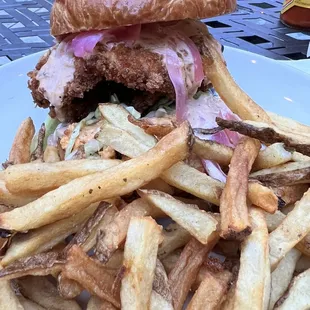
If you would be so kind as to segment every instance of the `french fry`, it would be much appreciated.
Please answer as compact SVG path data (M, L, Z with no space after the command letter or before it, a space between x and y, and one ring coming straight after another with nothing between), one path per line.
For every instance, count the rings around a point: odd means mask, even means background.
M233 283L228 291L227 296L226 294L226 299L224 301L221 306L221 310L234 310L234 301L236 286L234 281Z
M310 161L310 157L302 154L298 152L294 151L296 152L293 152L292 157L292 161L298 162L302 162L306 161L306 162Z
M18 194L14 194L9 191L6 187L5 182L4 180L0 180L0 204L3 204L8 206L19 207L23 206L37 199L37 197L28 197L22 196Z
M104 217L107 211L107 210L112 206L107 203L100 203L96 210L93 213L87 220L80 229L71 240L66 247L62 253L66 256L70 248L74 245L76 245L80 247L84 245L86 241L90 236L91 234L96 228L100 222Z
M224 188L224 184L210 177L204 173L198 171L198 170L180 162L176 164L165 172L160 177L167 183L179 189L183 190L209 202L219 205L220 196L223 188ZM275 211L278 206L278 200L271 190L259 184L249 185L249 194L253 200L253 204L271 213ZM127 155L132 158L145 152L147 145L144 143L136 141L134 149L131 143L128 143L127 139L123 139L122 140L118 134L114 139L121 139L119 143L120 147L126 148ZM113 134L117 134L115 130ZM124 150L121 153L126 151Z
M80 295L83 290L83 287L77 282L73 280L67 278L61 273L60 273L57 278L57 287L59 295L63 298L68 299L72 299Z
M219 239L219 235L217 231L212 234L212 237L207 245L202 244L194 238L186 245L181 254L177 262L172 270L168 276L173 302L174 309L178 310L182 309L184 303L189 292L191 288L194 283L198 273L210 250L212 249Z
M161 227L157 225L155 221L150 217L133 217L130 222L125 245L123 266L124 264L125 272L121 286L121 301L122 309L144 310L150 308L152 289L155 271L158 247L162 240Z
M217 123L221 128L225 128L234 131L236 131L242 134L259 140L266 143L270 143L283 142L287 146L292 148L301 153L305 155L310 155L310 136L304 135L301 133L297 134L282 130L275 126L275 125L264 123L249 121L239 121L225 120L220 118L216 118Z
M106 211L104 216L100 221L97 226L93 229L88 237L85 242L81 246L85 253L92 249L95 245L97 241L97 237L99 232L107 227L113 219L117 213L118 211L114 204Z
M106 263L112 255L119 247L125 241L131 217L148 216L150 215L156 218L159 215L164 216L164 214L142 199L137 199L128 205L120 211L106 227L102 227L102 230L98 237L97 243L95 249L95 253L98 259L102 262Z
M158 190L166 193L170 195L172 195L174 194L174 190L171 186L161 179L158 178L158 179L153 180L147 184L141 187L143 189Z
M265 217L267 225L268 231L271 232L275 230L282 222L285 218L286 216L281 211L277 210L274 214L265 213Z
M5 178L6 186L11 193L27 196L36 196L44 194L61 186L75 179L91 174L107 170L108 168L115 167L122 162L118 160L100 160L83 159L79 160L75 160L63 161L55 163L31 163L20 165L16 165L8 167L5 172Z
M252 204L256 206L269 213L274 213L277 209L282 207L285 205L285 201L280 197L276 197L278 196L273 192L273 190L256 182L251 182L251 180L248 184L248 198Z
M258 170L265 169L280 165L288 162L292 160L292 153L286 150L284 147L283 143L275 143L268 146L263 150L260 151L254 163L252 168L256 171Z
M251 227L248 216L247 194L248 192L248 176L254 161L258 154L260 147L259 141L249 138L241 138L235 149L230 166L225 187L221 196L220 203L221 225L221 237L225 239L234 240L242 240L251 233Z
M30 117L28 118L22 122L18 129L12 145L11 150L9 156L9 162L13 164L17 164L26 163L30 162L30 148L33 137L35 133L35 128L32 120Z
M301 183L310 183L310 162L292 162L286 164L267 169L260 170L251 174L250 177L270 186L278 186L291 185Z
M148 147L152 147L156 144L156 139L152 136L144 132L144 130L128 121L128 118L131 114L123 107L117 104L105 103L107 104L100 104L99 109L104 118L110 122L113 125L120 128L129 133L139 140L144 142Z
M270 293L270 270L268 254L268 232L263 212L260 210L255 208L251 208L249 213L252 227L252 233L244 241L241 246L240 268L236 285L236 288L234 300L234 309L248 309L249 305L254 309L265 309L268 305L270 299L265 297ZM269 282L266 286L266 278Z
M37 254L36 255L19 260L0 270L0 280L8 280L18 278L29 275L44 276L51 274L55 274L59 273L62 269L64 262L62 259L59 259L59 252L49 252L45 253Z
M175 250L182 247L190 241L191 237L190 233L185 229L181 226L175 223L171 223L163 230L163 234L164 238L158 250L158 257L161 259L167 256Z
M224 184L193 168L181 162L176 164L172 167L163 173L162 173L160 177L169 184L177 188L185 191L195 196L208 201L217 205L219 205L220 195L221 195Z
M26 310L44 310L46 309L42 307L36 303L28 299L21 295L18 295L17 297L19 301L23 308L21 309Z
M86 310L115 310L118 308L116 308L110 303L97 297L98 296L91 296L90 300L88 301L87 308Z
M284 220L286 216L286 215L279 211L278 211L274 214L266 214L265 213L268 230L270 232L274 231ZM301 241L295 245L296 249L297 249L305 255L310 257L310 233L308 233Z
M124 162L103 172L100 172L74 180L46 194L37 200L23 207L7 212L0 214L0 227L3 229L21 231L37 228L50 223L70 216L82 210L91 203L123 195L131 192L159 176L164 171L177 162L182 160L187 157L189 149L188 143L190 134L188 123L183 123L180 127L169 134L159 141L157 145L149 151L138 157ZM147 169L148 173L144 174Z
M180 256L183 249L180 248L171 253L165 257L161 259L161 261L168 275L172 271L178 260Z
M176 128L176 121L174 118L170 117L150 117L139 119L135 119L132 115L128 115L128 120L133 124L143 129L145 133L154 136L158 138L161 138L169 133Z
M36 277L28 276L18 280L18 285L22 295L40 305L44 308L49 309L53 309L58 310L65 309L80 310L80 308L76 301L72 300L66 300L60 297L57 291L57 289L47 278L43 277Z
M138 194L145 199L150 203L161 210L170 217L181 226L187 230L194 237L203 244L207 244L211 235L217 228L218 223L216 219L204 211L199 209L196 205L189 205L177 200L171 196L162 192L151 190L139 190Z
M221 165L226 166L230 164L231 159L233 155L233 149L229 147L211 140L204 140L200 139L197 137L195 137L193 147L193 152L197 154L201 158L214 161Z
M97 134L96 139L103 144L111 147L118 152L126 156L131 157L136 157L143 153L148 151L151 147L147 144L137 139L131 134L127 131L112 125L106 122L102 127L99 133ZM155 146L155 141L154 144Z
M310 197L310 190L308 190L300 201L296 203L295 208L291 211L277 228L271 233L269 237L270 257L270 262L272 270L276 268L281 259L299 242L310 232L310 217L309 219L310 211L310 205L309 201Z
M309 292L310 280L310 268L302 273L295 277L290 285L289 291L278 301L274 309L279 310L303 309L309 309L310 305L310 296Z
M60 160L59 151L58 153L58 148L54 146L47 145L45 151L44 150L43 161L46 163L52 163L59 162Z
M0 297L1 295L0 302L0 309L20 310L24 310L24 308L18 298L15 294L11 287L10 281L0 281Z
M206 33L204 36L204 43L203 47L204 51L202 59L204 71L208 73L208 77L217 92L229 108L242 119L259 121L269 123L272 121L264 110L258 105L239 87L230 74L217 48L217 42L210 34Z
M308 190L309 186L308 184L296 184L296 185L273 187L272 188L273 192L283 200L286 204L287 205L293 204L302 198L303 194Z
M228 271L223 274L221 278L218 278L210 272L206 272L204 280L201 283L198 289L195 293L192 299L187 308L189 310L212 310L219 309L220 306L225 299L226 298L226 294L229 288L229 284L232 278L232 274Z
M293 119L278 115L278 114L271 112L268 111L267 113L271 119L273 123L274 124L279 128L285 130L290 131L293 133L299 134L302 133L310 136L310 127L294 120Z
M67 278L74 280L86 289L92 294L113 304L116 308L120 308L120 304L119 291L115 291L113 288L113 284L115 280L115 276L110 273L104 266L97 262L93 260L84 253L82 249L75 245L69 250L66 264L64 266L63 271L63 275Z
M268 309L270 310L274 309L274 306L279 298L283 295L289 286L295 269L296 264L301 255L299 251L295 249L291 249L287 254L281 261L276 269L272 272L271 277L271 288L272 286L270 300Z
M173 310L172 299L172 297L166 272L161 262L157 259L156 264L153 284L152 286L152 290L150 304L150 310Z
M18 234L12 238L12 242L10 246L1 261L2 266L6 266L19 259L50 250L56 245L72 234L76 232L80 227L92 214L97 208L98 204L97 203L90 206L84 210L71 217L42 227L31 231L26 234Z

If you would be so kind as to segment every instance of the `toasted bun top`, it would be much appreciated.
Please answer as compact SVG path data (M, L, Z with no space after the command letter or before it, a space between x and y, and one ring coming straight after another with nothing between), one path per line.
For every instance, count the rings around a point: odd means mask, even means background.
M90 30L99 30L136 24L187 19L200 19L212 17L232 12L236 9L236 0L55 0L52 10L51 17L51 31L52 35L56 36Z

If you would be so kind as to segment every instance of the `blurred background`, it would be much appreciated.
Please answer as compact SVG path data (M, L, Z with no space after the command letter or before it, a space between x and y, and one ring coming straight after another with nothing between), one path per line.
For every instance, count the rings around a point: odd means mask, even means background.
M259 1L253 0L238 0L238 8L236 12L230 15L218 17L212 19L204 20L213 35L224 45L235 47L244 50L256 53L271 58L280 60L291 59L295 60L307 58L310 41L310 32L289 28L280 22L280 15L284 1L270 0ZM53 0L0 0L0 65L7 63L19 58L45 49L53 45L53 39L49 33L49 15ZM287 0L288 4L293 0Z

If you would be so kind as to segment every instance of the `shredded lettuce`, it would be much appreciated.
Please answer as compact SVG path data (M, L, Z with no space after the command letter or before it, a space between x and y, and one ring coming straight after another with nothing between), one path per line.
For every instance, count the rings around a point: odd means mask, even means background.
M47 145L47 141L49 136L54 133L57 127L60 123L57 119L53 118L52 119L49 115L45 121L45 135L43 147L44 151Z

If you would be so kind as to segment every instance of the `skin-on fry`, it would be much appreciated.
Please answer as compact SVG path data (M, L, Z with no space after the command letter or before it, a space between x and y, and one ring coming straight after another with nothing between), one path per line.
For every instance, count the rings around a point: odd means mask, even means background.
M304 193L308 190L309 186L308 184L297 184L295 185L274 187L272 188L273 192L283 200L286 204L287 205L293 204L301 199Z
M114 204L106 211L104 216L100 221L96 227L91 232L89 236L86 240L81 246L85 253L92 249L95 245L97 240L97 236L99 232L99 231L104 230L107 226L113 219L115 215L116 215L118 211Z
M3 204L9 206L16 207L20 207L25 205L37 199L37 197L28 197L22 196L18 194L14 194L9 191L6 187L5 182L4 180L0 180L0 204Z
M217 117L216 119L217 123L220 127L236 131L244 135L254 138L258 139L263 142L268 143L283 142L286 146L294 148L297 151L305 155L310 155L310 136L303 135L302 133L297 134L282 130L271 124L249 121L238 121L226 120Z
M172 297L166 272L161 262L157 258L156 263L154 278L152 287L152 291L150 305L150 310L173 310L172 299Z
M80 247L85 244L86 240L88 239L92 232L104 217L107 211L111 206L110 204L104 202L99 204L98 208L96 210L88 219L83 225L81 228L75 235L68 244L62 253L66 256L70 248L74 245L80 246Z
M272 270L276 268L277 265L284 256L299 242L310 232L310 190L308 190L300 201L296 203L295 208L291 211L277 228L271 233L269 237L270 255L270 262Z
M265 309L269 302L270 286L270 271L268 253L268 233L263 211L255 208L251 208L249 213L252 227L252 233L244 241L241 246L240 267L236 287L234 302L234 309L240 310L249 308L249 304L254 309ZM269 282L266 286L266 278ZM268 296L268 300L266 300L267 294Z
M167 256L175 250L182 247L190 241L191 237L190 233L185 229L181 226L175 223L171 223L163 230L163 234L164 238L158 250L158 257L161 259Z
M96 209L98 204L93 204L86 209L79 213L63 220L53 223L31 231L26 234L18 234L14 236L11 244L6 253L2 259L1 263L4 267L19 259L36 254L47 251L51 249L60 242L70 235L76 232L79 228L82 223L89 218Z
M219 235L217 231L212 234L212 237L207 245L202 244L194 238L186 245L181 254L178 260L168 277L172 296L174 309L177 310L183 309L182 308L189 291L194 283L198 273L210 250L212 249L219 239Z
M258 105L239 87L230 74L217 48L217 43L210 34L206 33L204 36L205 43L203 47L204 51L202 59L205 72L208 72L208 77L215 89L226 104L235 114L239 115L241 119L259 121L269 123L271 120L265 111Z
M123 107L117 104L105 103L107 104L100 104L99 109L104 118L110 122L113 125L127 132L137 139L144 142L148 147L152 147L156 144L156 139L152 136L144 132L144 130L128 121L128 118L131 114Z
M209 214L204 211L199 209L197 206L193 205L186 204L180 201L165 193L157 191L151 190L139 190L138 194L156 207L160 209L171 218L181 226L187 230L194 237L203 244L207 244L211 235L217 228L218 223L216 219Z
M228 270L225 274L223 274L222 278L218 278L210 272L205 272L205 277L198 289L195 293L187 309L190 310L214 310L219 309L219 307L225 299L227 291L228 291L230 282L232 278L232 274Z
M127 194L139 188L143 185L156 178L164 171L177 162L182 160L187 157L189 149L189 141L190 133L188 124L185 121L181 126L159 141L157 145L149 151L138 157L124 162L103 172L100 172L74 180L46 194L37 200L25 206L0 215L0 227L6 229L11 230L22 231L37 228L50 223L70 216L82 210L91 203Z
M31 159L32 163L34 161L42 162L43 160L44 153L43 146L45 137L46 127L45 129L45 124L43 123L40 128L37 138L37 145L31 155Z
M287 254L281 261L276 269L272 272L271 277L271 286L272 288L270 297L269 308L267 309L271 310L274 309L274 306L277 301L285 292L289 286L295 269L296 264L301 255L299 251L295 249L291 249Z
M250 177L270 186L278 186L291 185L301 183L310 183L310 162L292 162L286 164L271 168L261 170L251 174Z
M58 276L57 281L57 287L59 295L63 298L68 299L72 299L76 297L83 291L83 287L77 282L73 280L66 278L61 272Z
M271 119L273 124L275 124L278 128L292 132L298 134L302 133L310 136L310 127L294 120L293 119L278 115L278 114L271 112L268 111L267 113Z
M110 303L97 297L98 296L92 296L88 302L87 306L87 310L115 310L118 308L116 308Z
M225 239L234 240L242 240L251 233L251 228L248 216L248 205L247 201L248 185L248 177L254 161L258 154L260 147L260 141L245 137L239 140L239 142L235 149L230 166L225 187L221 196L220 203L221 225L221 237Z
M55 163L31 163L20 165L9 166L5 171L5 178L6 186L10 192L28 196L35 196L44 194L61 186L75 179L91 174L102 171L115 166L122 162L118 160L99 160L82 159L80 160L75 160L63 161Z
M137 199L128 205L116 214L112 221L105 227L102 227L102 229L98 236L97 245L96 243L95 253L98 259L102 262L106 263L112 255L119 247L125 241L131 217L147 216L150 215L155 218L159 216L159 215L164 216L164 214L159 210L151 205L143 199Z
M30 117L28 118L22 122L18 129L12 145L11 150L9 156L9 162L13 164L27 163L30 162L30 148L33 137L35 133L35 128L32 120Z
M0 302L0 309L20 310L24 310L24 308L18 298L13 291L11 287L10 281L0 281L0 297L1 295Z
M176 128L176 120L170 117L152 117L140 119L135 119L132 115L128 115L128 120L133 124L143 129L145 133L155 136L158 138L161 138L169 133Z
M49 252L47 253L43 253L39 254L19 260L0 270L0 276L1 280L6 280L18 278L28 275L46 276L47 275L57 273L62 269L64 262L63 260L58 258L60 253L56 252Z
M113 284L115 280L115 276L110 273L104 266L97 262L93 260L84 253L82 249L75 245L69 250L66 264L64 266L63 271L63 275L68 278L76 281L86 289L92 294L97 296L102 299L106 300L113 304L115 307L120 308L120 304L119 291L113 290Z
M254 171L269 168L283 164L288 162L292 160L292 153L286 150L284 147L283 143L275 143L268 146L263 150L260 151L252 167Z
M161 227L150 217L133 217L130 222L125 245L123 265L125 269L125 273L121 285L121 301L122 309L127 310L127 309L140 310L149 309L151 300L151 296L156 264L158 247L162 240Z
M303 309L309 309L310 305L310 293L309 289L310 283L310 269L309 269L295 277L290 285L289 291L278 301L274 309L279 310Z
M47 309L52 309L59 310L66 309L79 310L81 309L77 302L73 300L66 300L59 296L57 289L46 277L36 277L28 276L18 280L18 285L22 295L38 304Z

